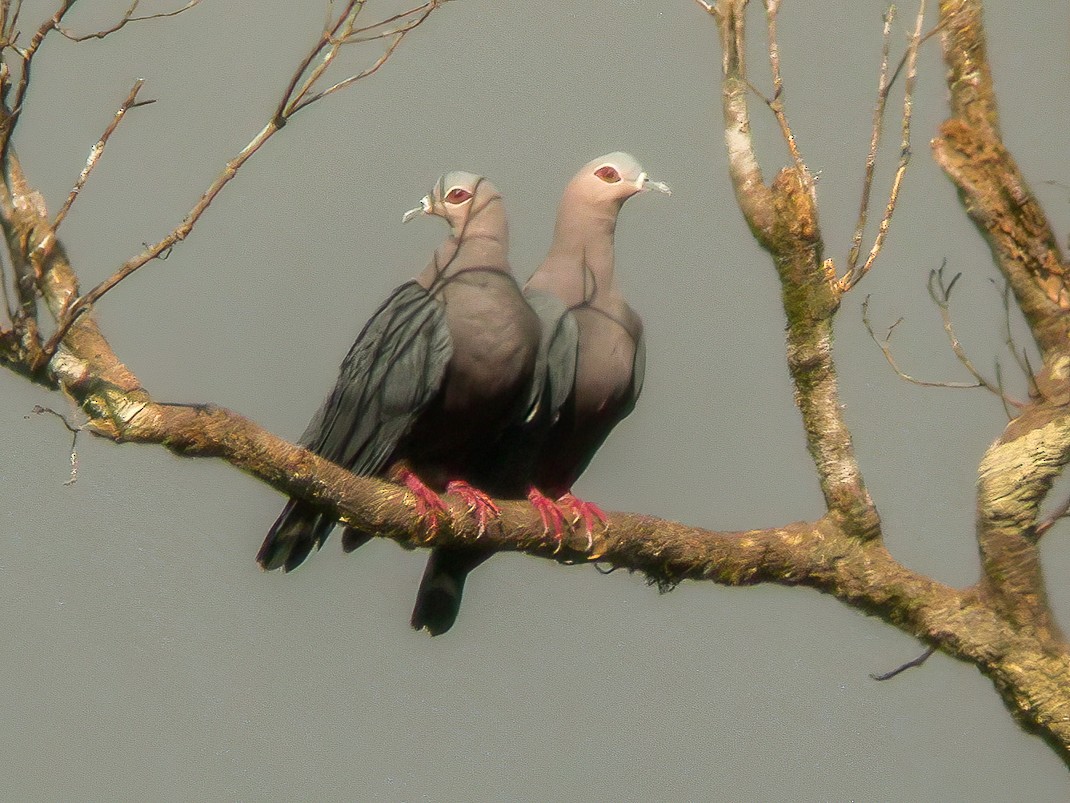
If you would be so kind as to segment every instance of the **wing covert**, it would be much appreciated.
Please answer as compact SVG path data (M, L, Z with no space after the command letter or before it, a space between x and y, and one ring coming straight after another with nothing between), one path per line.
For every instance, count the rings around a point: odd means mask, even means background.
M397 288L367 323L341 365L337 382L301 437L302 445L358 474L371 474L378 471L421 412L440 390L453 350L442 304L420 285L411 280Z

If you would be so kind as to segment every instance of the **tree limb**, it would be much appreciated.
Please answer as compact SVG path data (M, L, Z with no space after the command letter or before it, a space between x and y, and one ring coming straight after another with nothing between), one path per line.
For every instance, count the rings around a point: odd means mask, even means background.
M943 0L940 5L940 20L952 114L933 141L934 157L958 188L967 212L989 245L997 265L1010 286L1044 359L1044 366L1037 376L1033 399L984 456L979 469L977 534L984 573L982 588L997 609L1023 631L1032 631L1040 644L1066 646L1048 605L1036 537L1041 503L1070 457L1070 296L1065 265L1049 223L1000 137L996 101L987 55L980 0Z
M784 307L787 317L787 357L810 450L829 512L843 519L857 538L879 538L880 524L876 508L866 489L839 401L838 382L832 355L832 319L839 305L840 292L831 264L822 263L822 241L818 224L814 180L804 164L782 169L769 187L764 183L750 133L744 53L746 0L721 0L709 11L717 22L724 51L723 62L722 104L730 174L738 203L754 236L772 257L781 280ZM793 157L798 154L793 134L784 133ZM782 108L777 115L785 130L791 132Z

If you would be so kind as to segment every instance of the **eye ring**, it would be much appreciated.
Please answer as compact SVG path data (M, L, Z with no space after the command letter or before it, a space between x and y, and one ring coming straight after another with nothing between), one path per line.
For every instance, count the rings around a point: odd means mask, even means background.
M594 171L594 175L607 183L613 184L621 181L621 177L617 169L610 165L605 165Z
M457 205L465 202L469 200L473 197L473 193L461 187L453 187L445 196L444 200L451 204Z

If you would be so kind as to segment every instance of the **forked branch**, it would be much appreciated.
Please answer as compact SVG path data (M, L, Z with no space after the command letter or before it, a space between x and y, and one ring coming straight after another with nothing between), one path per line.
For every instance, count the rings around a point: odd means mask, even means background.
M180 224L164 237L124 263L113 274L86 293L75 298L61 311L56 329L41 351L41 360L49 360L75 321L113 288L146 264L166 253L188 236L201 217L226 185L235 178L242 166L300 110L336 91L374 73L387 61L407 34L425 21L444 0L432 0L395 18L404 17L408 20L394 28L371 35L367 40L390 38L390 44L371 67L320 90L316 88L334 62L342 45L353 42L357 32L375 28L380 22L359 30L355 23L365 4L360 0L348 0L336 18L329 20L319 38L300 63L289 81L273 116L249 143L227 163L220 174L205 191Z
M916 83L918 50L924 39L922 32L926 0L920 0L914 30L904 59L906 71L901 131L900 158L893 178L888 200L872 246L862 267L858 266L860 247L868 215L871 189L886 100L894 79L889 80L887 72L888 34L893 14L892 10L886 15L884 33L885 37L877 99L874 115L870 149L867 158L859 216L847 263L847 273L838 281L841 292L848 292L871 270L885 242L911 156L911 122L913 111L913 96Z

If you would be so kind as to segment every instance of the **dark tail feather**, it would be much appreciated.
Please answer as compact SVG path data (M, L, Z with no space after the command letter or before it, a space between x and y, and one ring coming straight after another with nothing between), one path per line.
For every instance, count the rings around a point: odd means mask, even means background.
M286 571L291 571L302 563L312 551L320 546L334 526L334 522L326 517L316 508L296 499L290 499L266 537L256 558L259 565L266 570L282 568Z
M347 527L344 529L342 537L342 548L345 553L349 553L364 545L374 537L372 534L367 533Z
M417 630L426 629L433 637L446 632L453 626L459 612L467 574L493 555L493 551L481 550L466 550L434 548L429 557L417 596L411 620L412 627Z

